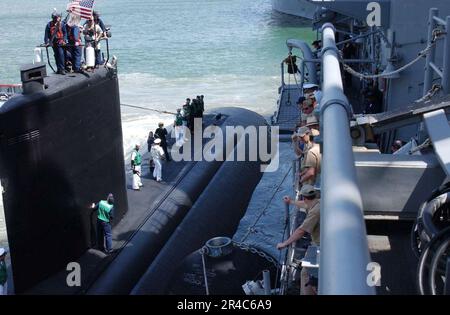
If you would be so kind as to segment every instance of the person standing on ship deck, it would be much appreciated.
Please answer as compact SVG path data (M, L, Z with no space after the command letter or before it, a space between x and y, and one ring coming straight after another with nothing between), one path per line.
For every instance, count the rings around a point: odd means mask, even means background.
M6 251L4 248L0 248L0 296L3 295L7 295L7 272L6 263L5 261L7 252Z
M132 189L136 190L140 190L140 189L143 185L141 181L141 171L142 157L139 151L141 145L137 144L136 144L133 152L131 156L131 165L133 173Z
M93 203L91 208L98 211L97 218L97 245L98 249L107 253L111 253L112 249L112 232L111 223L114 217L114 198L112 193L110 193L107 198L107 200L100 200L97 204Z
M151 155L153 160L155 164L155 168L153 173L153 177L156 178L157 183L162 181L162 161L164 158L164 151L162 147L160 146L161 142L162 142L160 138L156 138L158 139L155 139L154 143L151 149Z
M81 33L76 18L72 18L66 23L68 37L68 41L70 48L71 61L73 68L74 72L84 73L81 67L81 57L82 53L81 44L82 46L81 37Z
M312 134L312 130L304 125L304 127L299 128L297 135L304 144L303 157L301 162L300 171L300 184L303 185L309 184L314 185L316 181L320 176L321 164L321 159L320 146L314 142L311 136L318 135L318 131L314 130L315 134Z
M157 138L161 139L161 146L164 151L165 156L168 162L169 161L171 160L167 149L167 141L166 136L167 138L168 133L162 122L161 121L158 125L158 127L155 131L155 138Z
M293 204L299 208L306 209L307 215L303 222L293 233L288 239L281 243L277 243L277 249L281 250L300 239L308 232L311 236L312 241L311 244L316 246L320 246L320 200L317 196L317 194L313 186L306 184L301 188L300 194L303 198L303 200L296 201L292 200L289 196L285 196L283 199L286 204ZM306 268L302 268L300 279L301 284L300 293L302 295L311 295L315 294L313 287L310 284L310 278L307 272Z
M65 24L61 20L61 14L54 12L51 17L52 17L52 21L47 24L45 31L44 42L46 46L51 46L54 52L54 56L57 69L57 74L65 75L65 58L64 47L67 42L67 34Z

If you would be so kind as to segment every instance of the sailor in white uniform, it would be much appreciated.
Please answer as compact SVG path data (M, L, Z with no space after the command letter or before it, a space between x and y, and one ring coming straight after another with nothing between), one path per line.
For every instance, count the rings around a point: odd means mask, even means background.
M136 144L135 149L132 154L131 157L131 165L133 173L133 179L132 188L135 190L140 190L140 187L144 185L142 184L141 179L141 170L142 158L140 152L139 154L140 145Z
M157 138L152 146L151 151L151 155L153 159L155 166L154 172L153 173L153 177L159 182L161 182L162 178L162 161L164 158L164 151L162 147L160 146L161 140L162 139Z

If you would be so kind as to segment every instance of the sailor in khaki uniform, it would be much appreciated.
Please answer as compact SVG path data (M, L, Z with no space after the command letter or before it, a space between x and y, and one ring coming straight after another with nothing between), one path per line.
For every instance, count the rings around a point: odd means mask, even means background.
M303 156L300 167L300 184L303 185L307 184L314 185L317 179L320 175L321 165L321 159L320 146L311 139L311 135L318 135L318 130L312 130L306 126L299 128L297 135L304 144Z
M282 249L302 238L307 233L311 234L312 241L312 245L320 245L320 201L317 197L316 189L311 185L306 184L302 188L300 192L304 199L300 201L296 201L292 200L287 196L284 197L284 202L288 204L293 204L300 208L306 209L307 215L303 222L286 241L285 241L276 245L278 249ZM305 285L309 282L309 277L304 267L301 272L301 288L300 293L303 295L309 295L314 294L313 287Z

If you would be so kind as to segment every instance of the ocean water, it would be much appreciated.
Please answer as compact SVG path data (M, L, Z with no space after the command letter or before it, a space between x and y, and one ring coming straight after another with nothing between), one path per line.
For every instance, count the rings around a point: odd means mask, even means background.
M111 26L112 36L110 43L111 54L118 57L121 101L125 103L163 110L174 111L184 102L185 98L203 94L207 108L227 106L241 106L255 111L268 117L275 111L278 87L280 83L280 63L287 54L285 42L287 38L302 38L311 42L316 35L303 20L273 13L269 0L127 0L97 0L94 4L105 24ZM32 62L33 48L43 42L44 30L54 8L63 13L68 0L0 0L0 83L18 83L20 79L19 69L22 64ZM125 151L129 152L134 143L144 143L149 130L155 129L159 120L168 124L173 121L172 115L160 115L154 112L130 109L123 107L123 126Z

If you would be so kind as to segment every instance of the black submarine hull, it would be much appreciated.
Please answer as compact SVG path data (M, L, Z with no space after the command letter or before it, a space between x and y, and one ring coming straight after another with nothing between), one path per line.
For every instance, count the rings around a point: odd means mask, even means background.
M138 196L127 190L122 136L119 89L116 71L101 68L87 75L56 76L45 79L46 89L13 98L0 108L0 176L4 190L3 196L8 235L11 252L15 293L48 294L130 294L149 275L156 261L166 261L171 252L184 253L191 251L215 234L231 234L237 225L262 174L259 168L261 161L246 162L200 161L184 162L175 181L167 184L165 189L144 187ZM122 247L112 256L98 255L92 250L95 218L89 208L90 203L106 197L110 191L115 195L116 220L113 231L127 226ZM220 108L209 114L216 127L224 131L228 127L267 126L265 119L256 113L241 108ZM81 287L68 287L66 280L66 265L71 262L79 262L83 273ZM184 243L175 244L172 240L178 227L184 232L191 226L195 237L188 235ZM223 142L223 151L228 146L235 147L239 140L247 139L245 135ZM249 144L247 140L243 148L248 157ZM164 258L156 260L163 248ZM142 216L136 220L138 207ZM178 231L175 238L184 235ZM204 227L198 229L196 223Z
M14 284L16 293L21 293L38 283L80 256L91 246L92 230L92 214L88 207L94 201L105 198L110 191L115 196L118 219L126 214L128 205L125 183L119 90L116 72L100 69L88 76L79 75L53 76L45 79L46 88L37 92L12 98L0 108L0 178L4 189L3 196L6 223L12 263Z
M217 161L209 162L203 160L195 162L190 162L186 167L188 171L181 181L154 211L153 215L148 219L129 241L130 246L125 246L89 290L87 294L130 294L139 282L153 272L151 265L159 265L161 253L173 252L179 254L180 260L184 257L184 253L189 253L212 236L225 233L231 235L236 228L247 206L253 191L262 176L260 169L261 161ZM245 128L249 126L267 126L264 118L257 114L248 110L239 108L219 108L212 111L209 115L221 116L220 122L215 124L226 134L226 127L241 126ZM178 230L182 226L196 235L195 239L187 238L182 242L172 242L174 231ZM222 148L225 152L226 146L236 147L238 141L242 141L246 155L248 155L249 147L248 139L244 140L245 135L238 139L231 138L231 143L224 142ZM165 258L162 263L174 264Z

